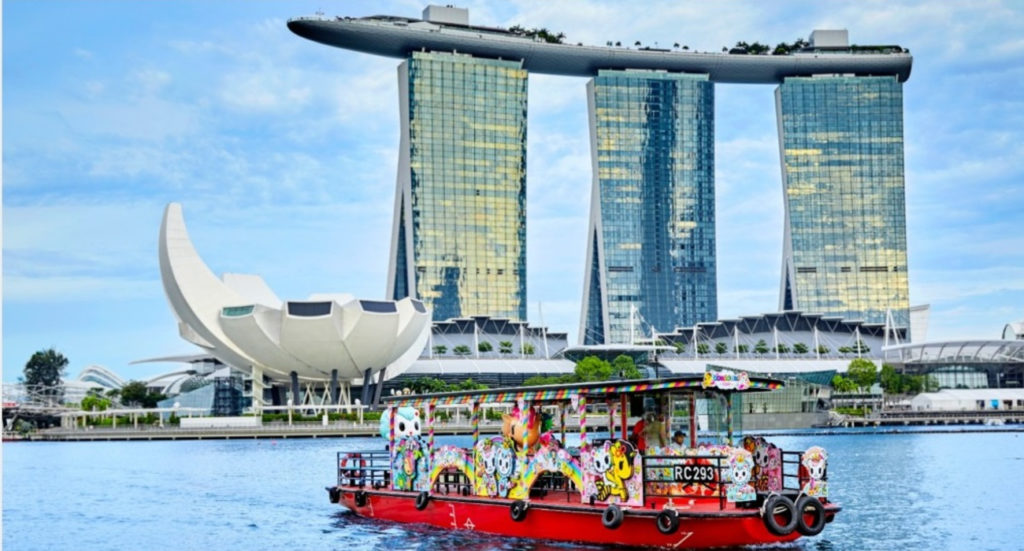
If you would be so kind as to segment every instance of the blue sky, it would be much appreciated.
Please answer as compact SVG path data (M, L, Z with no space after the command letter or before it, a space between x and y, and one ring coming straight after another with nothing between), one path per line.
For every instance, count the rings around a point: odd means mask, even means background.
M417 2L178 2L7 1L3 3L3 380L16 380L32 351L53 346L70 358L69 377L93 363L133 379L172 369L171 365L127 365L136 359L196 351L179 337L159 279L156 238L165 204L180 201L196 248L215 272L260 273L281 298L303 298L314 292L346 292L369 298L384 298L398 143L397 61L323 46L290 34L285 20L321 10L330 15L392 14L418 17L425 4ZM914 69L905 91L906 179L911 303L932 305L928 340L998 337L1004 324L1024 317L1024 4L1009 1L937 2L636 2L466 2L472 24L539 27L565 32L568 42L670 45L677 41L695 50L717 51L740 40L775 44L807 36L814 28L847 28L854 44L899 43L914 54ZM584 79L532 74L529 85L528 154L528 295L530 320L539 324L538 301L548 327L577 335L591 176ZM777 311L783 212L772 86L716 86L716 168L719 312L721 318Z

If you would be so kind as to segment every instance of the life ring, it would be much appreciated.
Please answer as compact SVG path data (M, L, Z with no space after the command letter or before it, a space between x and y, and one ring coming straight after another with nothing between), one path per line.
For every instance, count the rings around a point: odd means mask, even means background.
M801 534L807 536L813 536L822 532L826 523L826 515L824 506L816 497L804 495L799 498L794 506L797 513L797 519L796 530ZM808 524L808 515L811 519Z
M614 530L620 526L623 520L624 516L622 509L614 504L610 504L604 511L602 515L602 522L605 528Z
M344 476L350 479L354 486L355 480L353 479L363 479L363 473L362 469L366 467L366 462L360 454L350 453L341 459L339 466L344 472ZM349 459L353 459L353 467L349 468L348 463ZM357 458L358 460L358 470L355 466Z
M670 509L664 509L656 516L656 526L660 533L667 535L671 535L677 531L680 521L677 513Z
M360 507L364 507L368 504L369 496L365 491L360 490L355 493L354 497L356 506Z
M784 536L790 533L796 528L798 520L797 510L792 500L785 496L781 495L772 495L765 501L762 513L764 523L769 532L778 536Z
M513 521L519 522L524 520L527 514L528 504L523 500L515 500L510 507L510 515Z
M421 510L425 509L428 504L430 499L430 494L426 491L422 491L416 496L415 503L415 507L417 510Z
M338 503L340 499L341 491L338 487L329 487L327 488L329 495L329 499L330 503L334 504Z

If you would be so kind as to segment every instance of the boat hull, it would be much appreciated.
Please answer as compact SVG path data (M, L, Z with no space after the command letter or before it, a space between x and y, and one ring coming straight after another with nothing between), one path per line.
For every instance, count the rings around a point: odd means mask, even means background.
M625 508L621 525L614 529L606 528L602 519L605 507L599 504L594 506L548 498L541 501L531 501L524 519L514 521L510 511L513 500L450 495L432 495L422 510L416 508L417 493L382 490L365 490L364 505L356 504L356 494L360 488L338 487L339 502L360 516L406 523L421 523L448 529L468 530L515 537L609 545L668 548L709 548L785 542L802 537L798 532L777 536L769 532L756 509L719 508L717 499L678 508L679 526L672 534L664 534L657 529L656 518L660 509ZM829 520L840 510L833 503L826 506L826 515Z

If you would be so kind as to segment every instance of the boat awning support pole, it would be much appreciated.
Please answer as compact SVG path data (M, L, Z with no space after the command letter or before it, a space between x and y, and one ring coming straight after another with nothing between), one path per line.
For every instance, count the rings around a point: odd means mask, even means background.
M473 440L473 448L475 451L479 438L480 402L474 400L472 407L472 417L471 424L472 422Z
M566 411L567 407L566 403L563 402L559 404L560 414L560 442L562 447L565 448L566 444Z
M606 404L608 412L608 425L609 439L614 439L615 426L614 423L614 413L615 404L610 400L606 400Z
M697 424L696 397L696 393L692 392L689 395L689 421L690 443L690 448L697 449L697 433L698 429Z
M435 433L434 428L434 413L435 405L432 403L428 403L426 410L426 422L428 429L428 436L427 445L428 451L427 455L428 459L428 466L432 469L432 462L434 446L434 437Z
M621 431L621 440L628 440L627 429L628 422L627 401L627 396L624 394L620 394L620 401Z
M731 446L733 442L733 414L732 410L733 398L734 393L728 392L726 395L726 412L727 434L726 444Z
M581 448L588 446L586 428L586 396L581 394L578 399L579 415L580 444Z
M389 444L388 448L389 454L389 461L388 470L389 472L393 470L395 463L395 423L396 423L395 419L397 411L397 407L391 407L384 410L384 414L389 416ZM395 477L392 477L391 482L391 488L395 490Z

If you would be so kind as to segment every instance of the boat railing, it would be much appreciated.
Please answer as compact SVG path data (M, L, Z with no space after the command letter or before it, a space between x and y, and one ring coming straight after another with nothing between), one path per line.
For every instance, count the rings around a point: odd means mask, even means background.
M337 452L338 480L338 486L368 487L378 488L387 487L390 483L390 459L388 451L376 451L372 452Z
M789 451L781 450L781 457L782 470L781 474L783 491L795 491L799 492L804 481L801 480L800 469L801 458L803 452L797 451Z

